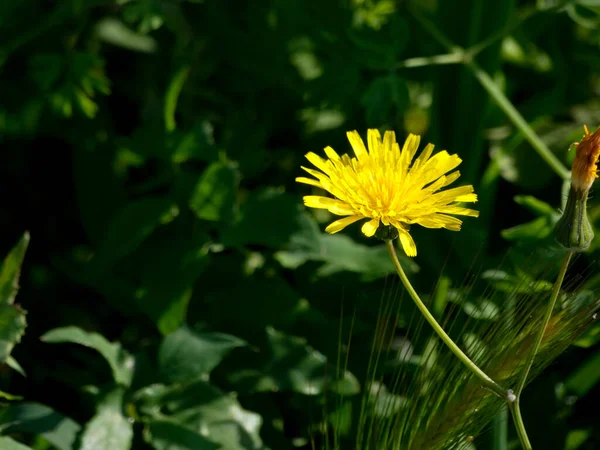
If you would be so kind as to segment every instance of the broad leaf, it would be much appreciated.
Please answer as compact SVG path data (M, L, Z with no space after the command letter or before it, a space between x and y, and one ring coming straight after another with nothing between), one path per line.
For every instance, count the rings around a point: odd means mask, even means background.
M243 409L233 395L226 394L204 381L199 380L189 384L169 386L161 385L149 386L137 392L134 396L139 411L143 412L157 420L163 421L167 420L171 423L176 424L219 444L223 449L238 450L263 449L260 433L262 419L259 415Z
M290 336L271 328L267 328L267 335L269 346L269 359L262 367L255 369L242 370L229 376L230 381L236 385L240 391L251 392L272 391L276 392L291 391L307 395L315 395L323 392L325 388L345 395L351 395L359 392L360 386L355 377L349 372L345 372L342 378L336 379L335 368L332 368L323 354L308 346L305 339L294 336Z
M142 268L140 288L136 291L136 300L141 310L149 316L163 334L168 334L178 329L185 320L189 301L192 295L194 283L210 261L206 244L209 238L197 233L193 238L185 237L158 241L156 245L150 249Z
M120 343L111 343L98 333L90 333L73 326L68 327L56 328L44 334L41 338L44 341L50 343L76 343L96 350L104 357L109 364L111 368L115 382L125 386L129 386L133 375L134 361L133 357L121 347Z
M80 425L71 419L55 411L51 407L36 403L21 403L8 406L4 408L0 409L0 433L29 433L42 436L54 446L60 450L73 450L77 436L81 429Z
M9 437L1 437L0 435L0 449L5 450L32 450L31 447L25 445L18 442L14 440Z
M246 342L233 336L221 333L201 333L193 331L184 325L179 329L165 337L160 347L158 356L160 371L169 382L179 382L192 380L211 372L232 349L247 345Z
M216 450L222 447L216 443L204 437L200 434L175 422L164 420L158 420L151 419L147 423L144 433L144 439L157 450Z
M122 258L128 255L140 245L156 228L172 221L180 213L177 207L169 198L151 197L129 203L118 211L108 225L104 239L91 263L90 271L93 275L109 269Z
M213 221L227 221L231 220L233 216L238 176L237 172L232 166L219 162L215 162L206 168L195 187L189 205L199 219Z
M127 450L131 448L133 433L132 423L127 418L123 416L122 410L123 390L117 389L107 395L99 405L97 413L86 425L81 438L81 445L80 450L96 450L100 449L121 450Z

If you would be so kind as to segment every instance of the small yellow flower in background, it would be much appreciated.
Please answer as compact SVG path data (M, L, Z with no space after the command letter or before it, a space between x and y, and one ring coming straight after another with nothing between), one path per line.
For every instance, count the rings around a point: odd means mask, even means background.
M345 217L330 224L325 230L330 233L336 233L353 223L363 219L369 219L362 226L362 233L369 237L373 236L381 225L394 227L397 231L404 250L408 256L417 256L416 246L409 232L409 225L416 224L429 228L444 228L456 231L460 230L462 221L451 215L479 216L478 211L458 206L462 202L477 202L477 197L471 185L442 190L460 177L459 171L450 172L462 162L458 155L451 155L445 150L432 156L434 146L430 143L413 162L421 137L410 134L406 140L401 151L393 131L386 131L382 140L379 130L369 128L367 137L368 151L357 131L346 133L356 157L351 157L346 154L340 157L331 147L325 147L326 160L311 152L305 156L318 170L301 167L316 179L299 176L295 181L323 188L336 198L309 195L304 197L305 206L326 209L334 214Z
M581 142L575 143L576 147L576 156L573 162L572 169L572 183L573 187L581 191L588 191L596 178L598 178L597 169L597 165L600 154L600 126L594 133L590 133L586 125L584 125L585 133Z

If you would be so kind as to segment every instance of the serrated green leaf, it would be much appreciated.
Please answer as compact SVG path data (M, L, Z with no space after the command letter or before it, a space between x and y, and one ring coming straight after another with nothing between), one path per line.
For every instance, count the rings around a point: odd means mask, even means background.
M5 434L12 433L31 433L35 435L41 435L49 442L59 450L73 450L77 436L81 430L81 426L71 419L55 411L51 407L36 403L18 403L0 409L0 432Z
M106 360L111 368L115 382L125 386L129 386L132 380L134 365L134 358L117 343L111 343L98 333L89 333L77 327L69 326L70 327L57 328L45 333L41 338L44 342L53 343L73 343L85 346L93 349L99 352Z
M230 165L219 162L215 162L206 168L195 187L189 205L199 219L213 221L229 221L233 217L238 175L236 170Z
M25 332L26 324L25 312L17 306L8 304L0 304L0 363L4 363L10 356L10 354L15 345L20 341Z
M0 305L9 305L14 302L19 286L19 277L25 254L30 240L29 233L26 232L4 260L0 269Z
M193 380L211 372L232 349L247 345L245 341L227 334L206 332L202 333L196 332L184 325L176 331L166 336L161 344L158 355L159 367L164 377L171 383Z
M122 410L123 390L117 389L107 395L99 405L97 413L86 425L81 438L81 443L80 450L97 450L101 449L120 450L130 450L133 437L133 427L131 422L123 415Z

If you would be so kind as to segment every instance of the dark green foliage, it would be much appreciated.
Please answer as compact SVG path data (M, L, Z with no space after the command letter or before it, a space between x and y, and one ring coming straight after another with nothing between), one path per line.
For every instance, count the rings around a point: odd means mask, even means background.
M389 376L402 364L402 380L423 384L431 369L423 355L438 349L405 296L397 309L382 316L382 300L403 298L382 243L362 237L356 225L335 236L322 232L332 217L304 209L301 196L316 193L308 186L295 183L306 153L330 145L341 154L350 151L344 132L355 129L364 136L368 127L395 130L400 140L410 131L464 159L458 184L473 183L482 217L466 220L460 233L411 227L419 249L418 259L400 258L410 278L462 346L473 352L485 347L485 325L501 320L508 302L539 301L548 292L560 253L552 234L566 195L561 181L488 94L466 64L437 64L429 58L450 51L416 17L423 17L458 46L477 50L472 58L496 82L552 153L568 168L573 156L565 150L583 135L582 124L600 125L598 90L598 2L587 0L488 1L286 0L242 2L238 0L0 0L1 255L0 278L0 449L280 450L325 445L327 431L350 449L370 371L381 381L368 406L381 416L407 404ZM588 323L590 329L525 392L524 405L544 399L544 414L524 408L534 446L550 450L585 450L600 447L597 406L600 326ZM573 265L563 305L592 303L599 290L598 240ZM453 391L440 389L424 409L445 418ZM440 385L458 370L453 359L442 353L438 370L430 376ZM481 450L503 448L489 442L486 423L480 423L474 445ZM588 203L591 226L600 229L600 209L593 188ZM466 379L458 387L478 399L479 386ZM375 362L373 357L392 337L398 345ZM415 443L428 423L414 422ZM546 362L565 349L559 338ZM495 347L509 352L519 341ZM488 395L484 407L497 407ZM455 420L473 417L463 410ZM427 439L444 439L433 432Z

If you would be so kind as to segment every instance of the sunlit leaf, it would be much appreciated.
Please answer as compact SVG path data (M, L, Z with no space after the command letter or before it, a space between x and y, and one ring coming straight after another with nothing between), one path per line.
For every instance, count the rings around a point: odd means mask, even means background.
M230 351L237 347L245 346L246 342L233 336L221 333L201 332L195 332L186 326L182 327L164 338L159 350L158 359L160 370L167 380L171 382L180 382L196 379L211 372Z
M134 361L133 357L121 347L120 343L111 343L98 333L90 333L73 326L57 328L45 333L41 338L44 342L53 343L73 343L85 346L93 349L99 352L106 360L111 368L115 382L129 387L133 375Z
M99 405L96 414L85 426L81 439L81 450L95 450L100 449L123 450L127 450L131 448L133 436L133 429L132 424L122 413L123 390L117 389L106 396Z
M81 429L80 425L71 419L59 413L47 406L36 403L18 403L0 409L0 432L5 433L30 433L43 436L49 442L60 450L71 450L74 448L75 440Z

